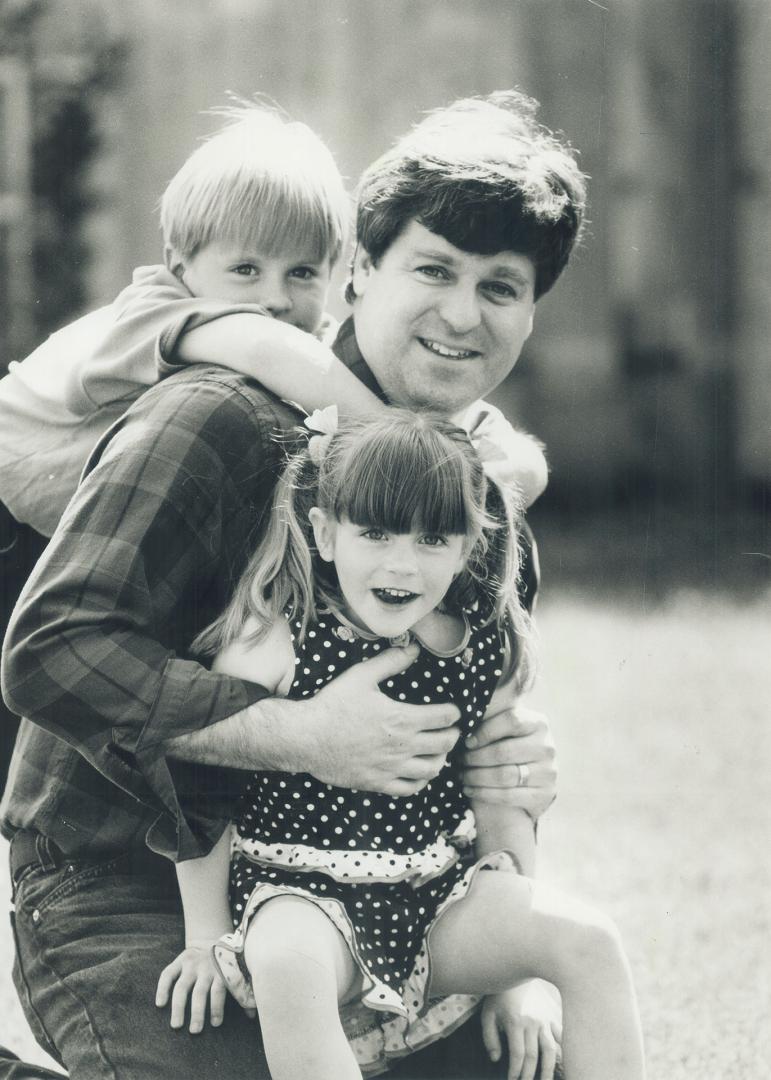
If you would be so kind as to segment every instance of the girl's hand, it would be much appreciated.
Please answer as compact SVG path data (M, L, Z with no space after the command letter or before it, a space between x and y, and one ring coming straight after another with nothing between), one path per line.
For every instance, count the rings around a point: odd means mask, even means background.
M171 997L171 1011L170 1024L172 1028L184 1027L188 998L190 1001L190 1014L189 1031L194 1034L199 1033L204 1027L208 1007L211 1026L216 1027L222 1024L227 993L224 982L216 967L212 954L212 942L192 943L160 973L155 1002L157 1007L165 1007Z
M502 1054L501 1033L505 1034L509 1055L508 1080L533 1080L540 1062L539 1080L553 1080L562 1034L560 1015L556 992L538 980L531 980L503 993L488 996L483 1003L481 1018L483 1041L492 1061L497 1062Z

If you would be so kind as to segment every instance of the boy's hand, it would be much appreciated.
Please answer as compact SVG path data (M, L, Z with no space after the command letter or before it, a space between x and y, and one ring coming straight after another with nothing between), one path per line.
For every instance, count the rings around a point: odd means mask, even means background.
M562 1034L560 1014L556 992L539 980L531 980L503 993L488 996L483 1003L481 1018L483 1041L492 1061L499 1061L502 1052L501 1033L505 1034L509 1055L508 1080L533 1080L540 1063L539 1080L553 1080Z
M184 1027L188 998L190 1001L190 1014L189 1031L194 1034L199 1033L204 1027L208 1007L211 1026L216 1027L222 1024L227 993L224 982L216 967L212 954L213 941L188 945L180 955L162 971L158 983L155 1002L157 1007L165 1007L171 997L171 1011L170 1024L172 1028Z

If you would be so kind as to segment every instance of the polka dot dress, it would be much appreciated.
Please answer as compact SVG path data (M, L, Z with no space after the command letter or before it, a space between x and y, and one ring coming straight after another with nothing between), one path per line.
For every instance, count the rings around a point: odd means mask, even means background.
M399 1056L448 1033L475 1009L478 999L460 995L440 1001L426 999L430 960L426 938L433 922L445 907L464 895L480 865L509 870L514 866L505 852L471 865L475 831L472 813L461 789L459 761L463 740L482 718L501 673L502 643L498 628L467 621L463 640L451 654L437 654L423 647L412 666L381 684L382 691L396 700L417 703L453 702L460 708L461 739L441 773L418 794L403 798L332 787L304 774L255 773L241 800L235 833L230 888L236 930L215 946L215 956L230 990L243 1005L254 1005L248 980L240 958L249 921L260 905L277 894L306 896L327 914L346 939L364 978L363 1005L377 1012L378 1024L349 1035L361 1067L367 1072L380 1071L390 1056ZM307 698L349 667L389 647L389 641L364 639L331 614L323 614L299 644L300 620L290 622L297 672L288 697Z

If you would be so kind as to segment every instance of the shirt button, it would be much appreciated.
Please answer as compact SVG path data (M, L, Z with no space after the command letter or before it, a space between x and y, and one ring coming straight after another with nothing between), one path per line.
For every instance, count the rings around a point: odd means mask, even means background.
M40 913L38 909L35 909L32 913L32 920L34 923L38 923L40 919Z

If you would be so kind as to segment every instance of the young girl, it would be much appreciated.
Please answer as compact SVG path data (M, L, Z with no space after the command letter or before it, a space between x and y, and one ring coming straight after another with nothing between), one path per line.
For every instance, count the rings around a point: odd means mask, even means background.
M494 1049L517 1004L515 985L538 976L558 986L564 1018L563 1058L568 1080L629 1080L643 1076L641 1044L631 981L617 934L605 917L521 875L532 864L533 832L526 814L503 807L469 804L463 793L458 755L454 750L435 778L410 797L333 788L308 775L255 774L243 797L233 843L229 890L236 929L232 932L226 896L229 834L207 858L178 864L188 948L160 977L158 1004L172 996L172 1025L181 1026L191 996L191 1030L200 1030L209 996L213 1024L222 1020L222 984L211 974L211 945L223 979L241 1005L258 1013L273 1080L346 1080L384 1070L390 1061L445 1035L482 1005L486 1044ZM216 669L257 679L278 695L307 698L345 669L395 644L416 643L415 661L381 685L387 696L417 703L454 701L460 711L460 735L467 736L484 715L499 681L519 691L529 673L529 625L516 593L518 550L512 500L488 480L465 431L437 418L392 409L388 416L326 424L289 463L277 489L271 524L223 616L195 641L199 652L216 655ZM543 1021L534 1045L510 1047L510 1076L532 1077L540 1053L543 1076L553 1074L556 1029ZM345 1032L338 1009L360 1001L377 1021Z

